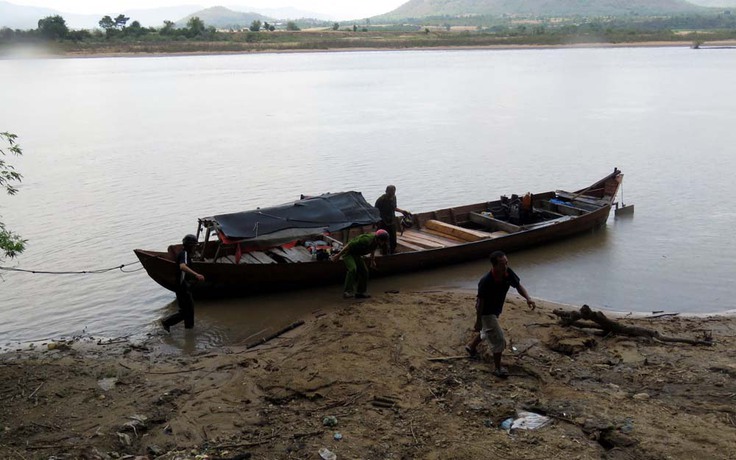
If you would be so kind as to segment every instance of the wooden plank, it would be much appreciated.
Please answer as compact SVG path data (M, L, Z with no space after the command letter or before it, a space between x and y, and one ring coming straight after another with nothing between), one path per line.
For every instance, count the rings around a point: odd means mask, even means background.
M444 246L453 246L458 244L458 241L448 238L444 235L440 234L441 235L430 234L427 229L423 229L425 230L417 231L413 230L409 231L405 231L404 234L413 239L421 241L425 241L431 244L438 244ZM466 241L459 241L463 243Z
M230 264L235 264L235 256L233 255L229 255L227 256L220 256L216 261L217 263L221 263L225 264L229 263Z
M277 263L276 261L263 252L259 251L253 251L248 253L246 253L252 256L260 262L260 263L265 264L270 264Z
M490 234L486 232L464 228L454 225L435 220L430 220L425 223L425 227L439 232L448 234L469 242L476 241L489 238Z
M397 238L397 242L401 242L402 243L407 242L410 244L421 247L423 249L434 249L443 248L446 246L436 243L430 242L426 240L416 239L409 237L404 236L404 237Z
M442 242L448 241L446 242L461 243L467 243L467 241L461 239L456 237L429 229L422 230L422 234L431 235L435 238L439 238Z
M410 238L427 241L431 243L441 244L443 245L449 241L444 238L435 236L427 233L426 229L424 230L408 230L403 233Z
M295 246L287 249L286 248L282 248L285 253L289 256L289 258L297 262L312 262L312 256L308 249L303 246Z
M256 258L250 254L248 253L243 253L241 257L240 263L243 264L243 263L252 264L260 264L261 262Z
M397 247L401 247L409 249L411 251L421 251L427 249L427 248L416 245L409 242L405 240L402 240L402 237L397 237Z

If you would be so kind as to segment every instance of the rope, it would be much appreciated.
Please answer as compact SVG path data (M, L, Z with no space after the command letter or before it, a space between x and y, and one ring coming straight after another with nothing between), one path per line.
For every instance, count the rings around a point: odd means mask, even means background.
M94 270L74 271L58 271L36 270L23 269L12 267L8 267L0 266L0 270L15 272L19 272L37 274L64 275L83 274L101 274L115 270L119 270L124 273L132 273L143 269L143 267L133 270L124 270L124 267L137 264L140 264L140 260L135 262L108 268Z

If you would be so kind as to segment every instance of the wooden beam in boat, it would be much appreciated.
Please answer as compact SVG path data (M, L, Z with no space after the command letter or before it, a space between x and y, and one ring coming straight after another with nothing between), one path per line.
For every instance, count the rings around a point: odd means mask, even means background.
M464 240L468 242L477 241L484 239L488 239L491 235L489 233L465 228L435 220L430 220L424 223L426 228L451 235Z
M572 193L559 190L556 191L557 196L561 197L566 199L579 201L590 205L594 205L600 207L609 204L609 200L596 198L577 194Z
M509 233L514 233L520 231L521 227L492 217L475 212L471 212L469 215L469 220L474 223L481 225L490 230L496 231L500 230Z

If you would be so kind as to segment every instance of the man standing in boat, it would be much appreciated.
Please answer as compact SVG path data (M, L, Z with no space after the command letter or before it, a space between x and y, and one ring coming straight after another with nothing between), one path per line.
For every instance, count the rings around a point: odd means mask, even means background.
M381 221L378 224L378 228L386 230L389 235L389 240L388 253L392 254L395 252L397 244L396 218L395 213L399 212L406 216L408 212L397 207L396 188L394 185L388 185L383 195L376 200L375 206L380 212Z
M369 271L362 256L370 254L370 268L375 267L375 251L380 248L384 252L387 248L389 238L389 234L385 229L380 229L373 233L367 233L359 235L351 240L337 253L331 256L331 261L336 261L342 258L348 271L345 280L343 297L361 299L371 297L366 293Z
M183 249L179 253L177 257L178 277L178 286L176 290L176 295L178 306L178 311L162 320L162 326L168 332L170 332L170 327L184 320L185 329L192 329L194 326L194 305L190 287L191 277L201 282L205 277L191 268L191 256L197 243L197 236L189 234L182 239Z
M476 303L476 315L475 334L470 343L466 345L465 350L472 356L477 355L477 347L482 339L486 341L493 356L494 366L493 374L499 377L508 377L508 370L501 365L502 353L506 347L506 341L498 320L502 312L507 293L510 287L514 287L526 300L529 307L534 310L536 305L520 282L519 276L508 266L508 258L502 251L496 251L491 254L490 259L492 266L490 271L481 278L478 285L478 291Z

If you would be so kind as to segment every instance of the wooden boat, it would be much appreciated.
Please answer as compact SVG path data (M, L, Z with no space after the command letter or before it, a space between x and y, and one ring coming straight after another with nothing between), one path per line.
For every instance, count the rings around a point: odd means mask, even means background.
M344 263L328 261L326 255L357 235L375 230L374 223L379 220L378 213L357 191L308 197L284 205L199 219L197 234L198 244L192 267L206 278L192 289L196 296L232 296L342 283L345 273ZM533 194L504 196L497 200L413 214L413 225L399 233L397 252L390 255L378 255L371 276L387 276L484 258L496 250L512 252L555 241L604 226L624 175L617 168L612 173L591 185L575 192L551 191ZM167 289L174 290L176 285L175 257L182 245L173 245L163 252L135 249L135 253L151 278Z

